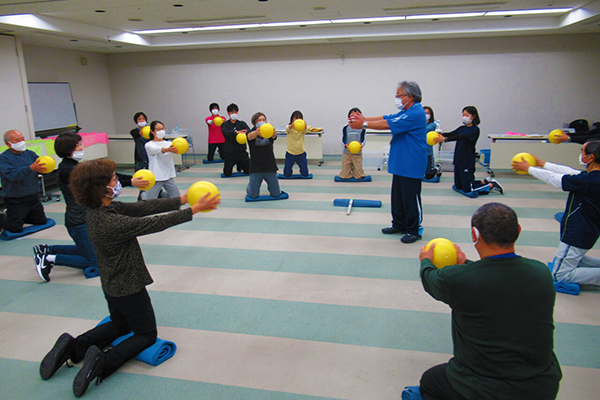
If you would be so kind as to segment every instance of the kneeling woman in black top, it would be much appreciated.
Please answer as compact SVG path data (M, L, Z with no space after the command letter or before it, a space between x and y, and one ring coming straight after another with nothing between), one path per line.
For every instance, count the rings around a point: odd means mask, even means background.
M179 210L180 206L187 202L187 194L176 198L150 200L136 203L112 202L121 193L121 185L116 174L116 165L111 160L101 159L81 163L71 172L70 183L75 198L79 204L87 207L87 224L89 236L96 250L102 287L108 305L111 321L90 330L75 338L67 333L61 335L52 349L44 358L40 367L40 373L43 379L48 379L70 358L75 364L83 360L83 366L74 379L73 388L75 396L79 397L84 394L92 380L105 378L142 351L156 342L157 330L153 307L145 287L153 282L144 260L136 237L162 231L168 228L191 220L194 213L215 209L221 201L219 197L206 195L191 207ZM135 334L106 352L101 350L115 340L131 331Z

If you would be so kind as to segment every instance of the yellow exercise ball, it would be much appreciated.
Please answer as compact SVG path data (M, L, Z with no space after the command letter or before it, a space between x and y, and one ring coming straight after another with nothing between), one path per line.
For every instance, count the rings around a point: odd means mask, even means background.
M555 129L549 133L548 140L552 143L557 144L561 143L556 139L559 137L564 135L564 131L563 131L560 129Z
M140 129L140 134L143 138L147 139L151 139L150 138L151 129L150 126L144 126L144 127Z
M511 161L511 165L513 161L514 162L521 162L523 158L527 161L530 166L535 166L536 164L535 158L530 154L528 153L522 152L524 153L519 153L514 156ZM527 172L523 171L514 171L518 174L522 174L523 175L527 174Z
M307 126L305 121L301 119L298 119L294 121L293 126L295 130L299 132L303 132L306 128Z
M221 117L218 116L213 119L213 123L214 125L219 127L223 124L224 120L222 117Z
M52 156L45 155L43 156L38 157L37 162L45 164L42 173L46 174L51 172L55 169L56 165L55 159L51 157Z
M436 244L433 250L433 264L439 269L449 265L453 265L457 264L457 251L452 241L444 238L436 238L428 242L424 249L428 251L432 243Z
M247 142L247 138L246 134L242 133L240 133L236 135L236 141L240 144L245 144Z
M177 150L177 154L183 154L187 152L189 148L189 144L188 142L185 138L180 137L176 138L172 141L172 146L173 146L178 149Z
M353 141L348 144L348 148L349 152L353 154L357 154L360 152L361 148L361 146L359 142L357 141Z
M439 137L439 133L438 133L434 131L431 131L427 133L427 137L426 140L428 145L432 146L435 144L434 139L438 137Z
M271 124L267 123L263 124L262 124L259 129L260 134L263 138L267 138L267 139L272 137L274 133L274 128Z
M192 205L197 203L199 199L208 193L210 193L210 197L220 194L219 190L213 183L206 181L200 181L191 185L187 192L187 196L188 204ZM203 212L208 212L213 210L204 210Z
M150 182L145 187L139 188L142 190L148 190L152 188L155 184L155 176L153 172L147 169L140 169L134 173L133 178L137 178L140 177L144 180L146 180Z

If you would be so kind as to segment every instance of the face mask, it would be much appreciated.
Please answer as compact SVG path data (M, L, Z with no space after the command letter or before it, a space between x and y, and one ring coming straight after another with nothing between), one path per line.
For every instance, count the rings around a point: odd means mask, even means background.
M266 123L265 121L260 121L262 122L258 122L256 126L259 127Z
M121 181L118 181L115 187L106 186L112 190L112 195L105 195L108 197L112 199L114 199L118 197L121 194L122 190L122 186L120 182Z
M211 111L213 115L218 115L219 111L218 109L214 109L212 110Z
M426 119L428 122L431 118L429 114L425 114L426 115Z
M162 139L164 138L166 134L166 130L159 130L161 131L157 131L156 134L157 138Z
M230 119L233 120L237 120L238 118L238 114L237 114L233 113L235 114L230 114Z
M74 151L71 158L76 161L78 161L78 162L82 160L84 155L84 151L83 150L81 151Z
M463 123L465 125L467 125L471 123L472 121L473 120L469 117L465 116L462 117Z
M16 143L11 143L11 149L16 150L14 151L22 152L26 150L26 143L25 141L21 141Z
M587 167L588 163L585 163L583 160L583 155L581 154L579 154L579 162L583 167Z
M145 121L141 121L143 122L138 122L137 126L138 125L141 128L145 127L147 124L147 122Z
M395 100L395 104L397 108L397 109L402 110L404 109L404 106L402 102L402 99L396 97Z

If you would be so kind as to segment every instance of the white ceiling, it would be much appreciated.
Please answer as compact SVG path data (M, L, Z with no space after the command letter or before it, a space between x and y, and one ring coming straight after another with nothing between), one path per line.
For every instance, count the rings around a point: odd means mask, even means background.
M600 33L600 0L405 0L295 0L87 0L0 0L0 33L20 36L23 44L106 53L117 53L138 51L296 44L469 37L552 34ZM131 33L139 30L275 22L325 20L403 15L438 14L460 12L557 8L572 7L574 11L558 15L476 17L476 18L409 20L390 22L318 25L314 26L199 32L147 35ZM23 27L12 24L12 15L33 14L31 27Z

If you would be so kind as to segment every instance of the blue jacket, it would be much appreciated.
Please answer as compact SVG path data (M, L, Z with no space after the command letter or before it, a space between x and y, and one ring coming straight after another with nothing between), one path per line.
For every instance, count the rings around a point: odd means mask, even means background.
M26 150L21 153L15 154L9 149L0 154L0 179L2 187L2 195L6 198L16 198L30 196L38 193L40 186L37 172L31 170L30 165L34 163L38 157L36 153L30 150Z
M426 126L427 122L424 110L420 103L415 103L407 110L402 110L395 114L384 116L384 119L387 121L392 134L388 164L388 172L392 174L408 178L419 179L423 178L426 170L427 160Z

